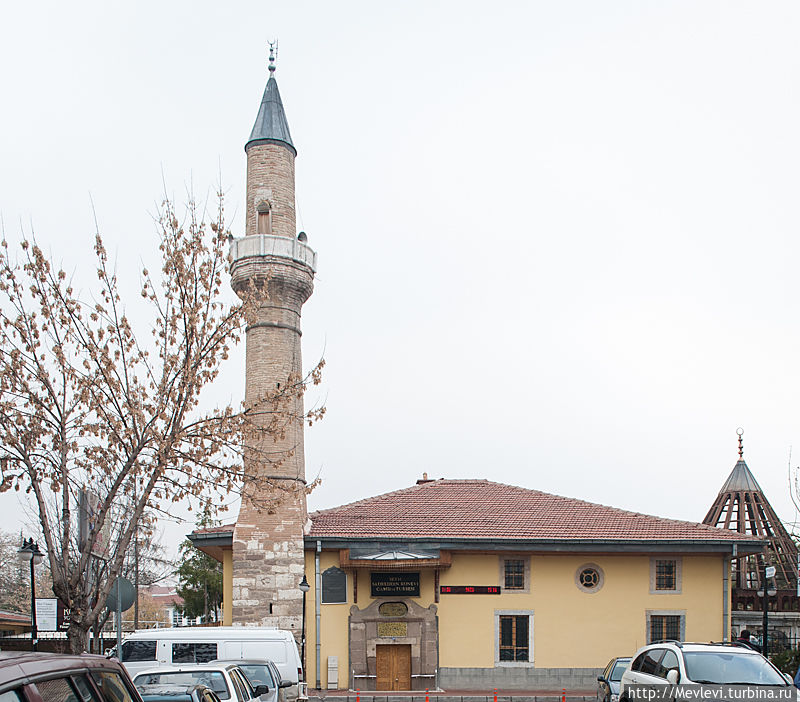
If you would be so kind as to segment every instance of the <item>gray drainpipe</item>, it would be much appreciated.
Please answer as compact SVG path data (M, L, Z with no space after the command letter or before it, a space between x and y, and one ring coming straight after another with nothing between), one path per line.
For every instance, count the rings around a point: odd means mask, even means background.
M730 582L731 558L725 556L723 559L723 599L722 604L723 626L723 642L729 639L729 607L730 601L729 597L730 593L729 588ZM737 548L734 544L732 552Z
M316 625L315 629L316 645L316 689L321 689L321 632L320 628L321 624L321 582L320 563L321 541L316 541L315 566L315 609Z

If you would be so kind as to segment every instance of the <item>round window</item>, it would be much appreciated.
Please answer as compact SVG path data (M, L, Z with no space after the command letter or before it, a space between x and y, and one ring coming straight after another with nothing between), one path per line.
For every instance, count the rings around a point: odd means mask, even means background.
M593 593L598 591L602 588L604 581L604 575L602 569L594 563L588 563L580 566L576 571L575 576L575 583L582 592Z

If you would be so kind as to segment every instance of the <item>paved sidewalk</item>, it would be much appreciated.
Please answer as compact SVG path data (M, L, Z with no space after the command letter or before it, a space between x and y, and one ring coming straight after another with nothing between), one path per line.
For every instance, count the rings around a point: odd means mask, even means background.
M343 690L308 690L309 702L323 702L327 699L331 702L496 702L567 702L595 702L597 693L592 690L537 690L533 691L513 690L470 691L462 690L413 691L387 692Z

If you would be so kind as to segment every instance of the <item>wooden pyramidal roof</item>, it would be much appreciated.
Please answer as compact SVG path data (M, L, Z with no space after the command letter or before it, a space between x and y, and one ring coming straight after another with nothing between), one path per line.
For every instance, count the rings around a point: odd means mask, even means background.
M747 465L743 457L742 431L739 429L739 458L703 521L706 525L723 528L764 539L766 543L764 555L757 558L740 559L739 564L735 571L736 579L733 587L746 588L760 587L760 561L765 558L767 564L776 566L776 582L778 589L794 589L798 585L796 572L798 552L797 546L770 504L763 491Z

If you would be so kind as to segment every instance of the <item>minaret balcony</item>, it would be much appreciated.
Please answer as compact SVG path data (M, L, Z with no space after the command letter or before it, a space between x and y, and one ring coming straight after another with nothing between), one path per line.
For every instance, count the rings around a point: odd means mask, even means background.
M232 268L245 259L256 257L272 257L289 259L295 262L306 265L316 274L317 264L317 253L306 244L297 239L280 236L260 234L231 240L230 244L231 264Z

